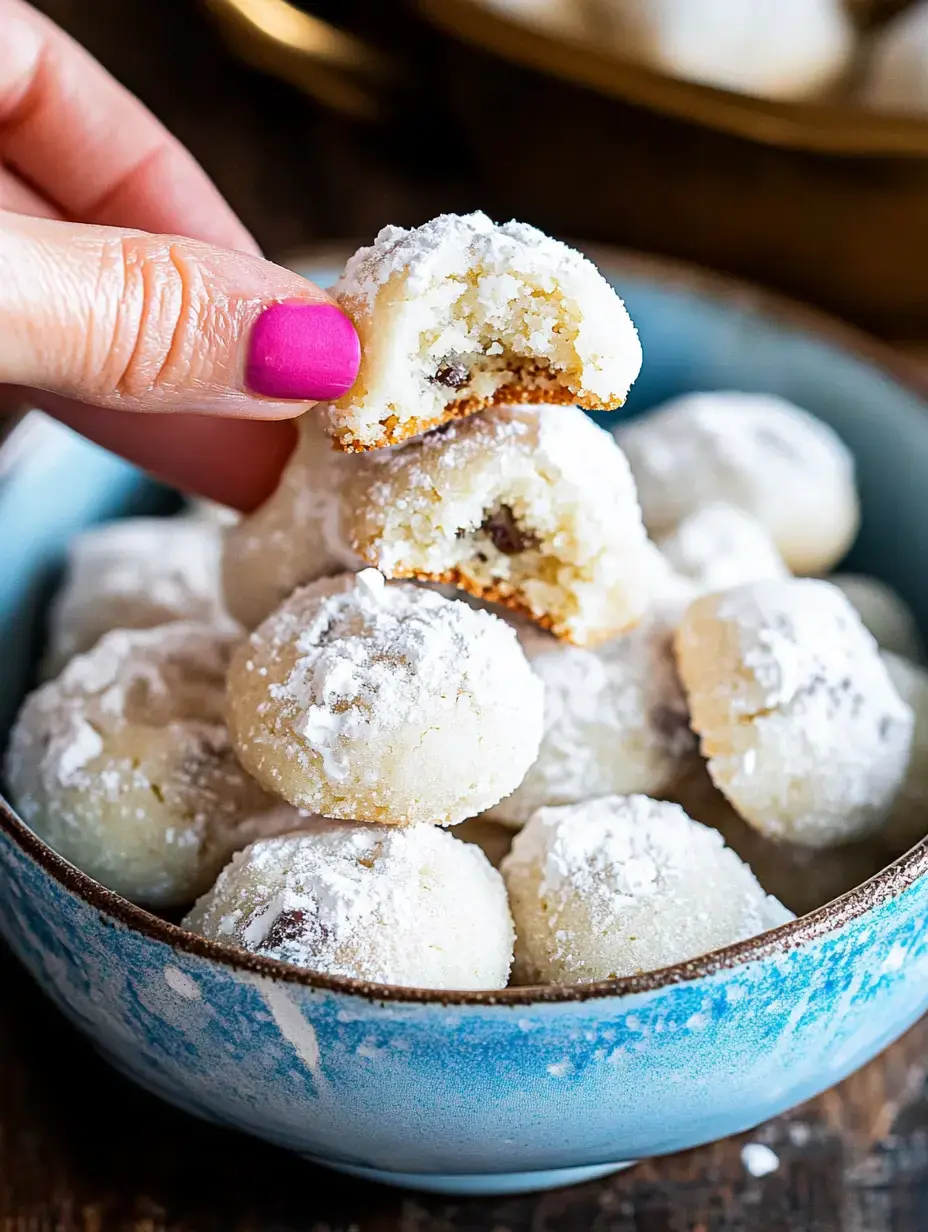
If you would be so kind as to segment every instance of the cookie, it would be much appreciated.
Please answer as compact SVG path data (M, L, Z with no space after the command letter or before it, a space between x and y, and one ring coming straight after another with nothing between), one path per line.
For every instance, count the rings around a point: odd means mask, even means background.
M513 928L502 878L479 850L430 825L393 829L313 819L298 834L258 842L236 856L184 921L184 927L208 938L325 975L424 988L492 989L506 986L513 951Z
M676 575L691 581L695 593L709 593L752 581L789 577L789 571L767 532L755 518L734 506L714 502L700 507L687 515L673 531L658 540L656 545Z
M864 625L876 640L880 647L904 658L919 662L924 659L924 646L914 614L905 601L892 587L874 577L847 573L836 573L826 579L842 591L855 609Z
M367 454L346 490L346 537L355 552L389 576L453 583L477 597L504 604L579 646L602 642L634 625L647 609L651 558L627 462L611 437L575 407L501 407L444 427L386 454Z
M96 526L77 535L69 546L64 582L50 608L48 643L42 671L46 678L57 674L74 655L89 650L103 634L117 628L144 629L179 620L214 623L230 628L234 625L224 609L220 579L220 534L215 525L183 518L132 518Z
M866 106L883 111L914 116L928 112L928 2L919 0L894 16L871 36L862 59L862 71L857 89L857 99Z
M248 629L254 628L299 586L361 566L341 536L340 490L352 460L332 448L332 443L322 426L318 411L313 409L298 419L298 442L275 491L256 511L225 531L222 555L222 586L228 610Z
M495 224L482 212L463 216L443 215L415 229L384 227L371 247L361 248L349 261L333 292L361 338L362 360L354 387L329 409L329 428L342 449L353 451L381 448L424 432L444 422L499 403L575 403L588 409L609 410L622 405L642 363L638 336L621 300L596 267L578 252L523 223Z
M516 786L537 754L542 724L542 685L530 669L514 633L501 619L410 584L388 585L374 569L321 581L297 591L250 636L233 657L228 680L230 730L243 763L264 786L296 806L330 817L389 824L456 823L493 805Z
M644 520L649 531L657 540L673 532L682 521L704 504L724 502L752 515L766 531L791 572L803 574L825 573L843 556L857 533L859 514L852 454L829 426L780 397L764 394L723 391L683 395L616 430L616 437L629 462L634 475Z
M911 709L914 715L914 728L910 755L902 786L887 820L879 835L883 845L892 856L897 856L928 835L928 671L924 666L884 650L882 657L890 678L901 698Z
M603 20L623 57L640 60L658 72L727 90L779 100L813 99L834 87L849 66L855 47L854 29L841 0L689 0L620 0L603 6Z
M210 885L233 852L258 837L299 827L300 814L267 796L239 765L231 746L223 719L225 671L236 638L204 625L176 623L149 630L116 630L104 635L91 651L73 658L59 677L28 696L16 720L6 758L6 776L19 814L53 849L107 887L144 906L162 908L188 905Z
M502 867L516 929L514 979L522 984L572 984L628 976L672 965L773 928L792 918L786 908L765 893L747 866L725 846L720 834L690 819L678 806L639 795L606 797L573 806L540 809L517 835Z
M533 671L544 683L544 730L538 756L515 791L489 811L489 816L517 829L540 807L572 804L604 795L641 793L655 795L664 791L697 755L696 737L689 726L687 703L677 676L672 650L673 621L651 616L630 634L592 650L563 645L544 633L528 630L520 638Z
M699 734L711 777L744 819L768 837L819 848L842 843L877 831L886 820L904 780L912 737L913 715L892 684L874 641L843 594L828 582L812 579L757 582L696 600L687 610L676 636L677 665L689 700L692 727Z

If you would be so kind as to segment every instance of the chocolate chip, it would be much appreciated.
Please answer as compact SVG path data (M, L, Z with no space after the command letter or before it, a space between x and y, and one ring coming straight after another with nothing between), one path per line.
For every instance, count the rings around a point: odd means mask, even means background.
M452 389L457 390L467 385L470 378L470 371L461 360L449 359L441 364L432 378L433 382L440 384Z
M269 948L277 948L287 941L294 940L301 936L305 931L305 913L301 910L293 909L279 913L264 938L263 946Z
M484 519L480 529L491 541L498 551L507 555L516 555L530 548L538 548L540 541L536 535L519 527L512 510L508 505L501 505Z

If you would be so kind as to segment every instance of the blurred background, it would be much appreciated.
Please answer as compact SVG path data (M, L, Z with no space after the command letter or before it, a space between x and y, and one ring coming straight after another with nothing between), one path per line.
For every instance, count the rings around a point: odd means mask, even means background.
M559 235L647 250L737 274L825 308L897 342L928 346L928 281L924 272L928 207L928 0L615 0L257 0L37 0L40 7L78 38L189 145L273 257L329 240L370 237L384 222L414 224L442 210L484 209L497 218L519 216Z

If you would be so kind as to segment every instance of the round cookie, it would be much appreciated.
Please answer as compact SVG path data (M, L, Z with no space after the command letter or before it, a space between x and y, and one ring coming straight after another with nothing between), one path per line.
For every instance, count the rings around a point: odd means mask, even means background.
M345 492L346 537L360 556L390 576L453 583L483 599L503 603L579 646L604 641L636 623L647 607L650 571L648 546L628 465L611 437L575 407L502 407L449 425L390 452L365 456Z
M225 672L235 639L208 626L178 622L149 630L115 630L105 635L89 653L73 658L60 676L28 696L16 720L6 758L6 777L20 815L53 849L101 883L137 903L157 909L189 904L209 886L232 852L259 836L297 828L302 823L298 812L268 797L237 763L223 720Z
M815 578L754 583L696 600L688 609L676 634L677 663L689 701L692 726L699 734L711 777L743 818L768 837L819 848L845 842L878 830L888 815L905 776L912 736L913 715L892 685L875 643L840 590Z
M919 0L894 16L872 35L863 62L863 71L857 92L858 98L864 105L887 112L914 115L928 113L928 2Z
M911 708L914 715L914 730L910 756L902 787L879 837L887 850L897 857L928 834L928 669L891 652L883 651L882 658L892 682L903 701Z
M602 7L615 43L625 57L637 59L660 72L715 87L773 99L812 99L832 87L849 65L854 49L854 30L841 0L716 0L614 0Z
M299 586L361 565L341 536L340 489L353 460L332 448L332 442L324 430L317 410L311 410L298 419L298 442L276 489L260 508L225 531L222 556L222 585L228 610L248 629L254 628Z
M49 616L49 638L42 675L53 676L75 655L90 649L104 633L116 628L145 629L179 620L224 624L229 629L233 623L224 611L220 580L220 535L217 526L184 518L132 518L96 526L77 535L70 543L64 582L52 604Z
M581 983L627 976L668 966L755 935L790 920L791 913L764 892L748 867L724 845L720 834L690 819L678 805L634 795L606 797L567 807L540 809L517 836L502 866L516 929L514 977L517 983Z
M544 683L544 732L537 758L515 791L489 811L489 816L517 829L540 807L571 804L604 795L640 793L655 795L664 791L696 755L696 738L689 726L688 708L678 679L672 652L673 622L654 615L630 634L592 650L561 645L547 635L531 629L521 634L522 645L534 672Z
M233 657L228 678L229 724L240 758L258 781L293 804L326 816L387 824L456 823L493 805L516 786L538 752L542 719L542 685L530 669L513 630L497 617L408 584L387 586L375 570L326 579L296 592L251 635Z
M752 515L766 531L792 573L824 573L840 559L855 538L859 521L853 457L838 436L823 422L780 397L764 394L723 391L682 395L615 431L633 471L645 525L656 539L668 535L699 506L722 501Z
M750 581L789 577L789 571L767 532L755 518L734 506L716 502L698 508L684 518L674 531L657 541L657 546L677 575L690 581L698 594L726 589Z
M183 922L185 927L208 938L330 976L349 977L377 983L447 989L494 989L506 986L513 951L513 928L502 878L476 846L460 842L436 827L386 828L315 820L307 821L301 833L258 842L236 856Z
M637 334L620 298L595 266L579 253L523 223L495 224L483 214L443 215L411 231L390 225L349 260L333 294L354 322L361 340L361 366L353 388L329 409L329 428L343 450L376 449L419 434L442 423L492 405L526 402L576 403L589 409L610 410L622 404L641 367L641 349Z
M899 594L889 586L876 578L862 575L838 573L826 579L842 591L855 609L864 625L874 637L880 647L902 657L918 662L924 660L924 646L914 614Z

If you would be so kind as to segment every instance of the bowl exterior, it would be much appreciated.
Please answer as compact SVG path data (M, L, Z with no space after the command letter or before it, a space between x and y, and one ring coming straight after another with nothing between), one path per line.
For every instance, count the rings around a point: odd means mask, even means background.
M5 833L0 838L0 931L49 996L113 1064L143 1086L197 1116L243 1130L336 1166L382 1172L468 1176L585 1167L673 1151L752 1126L836 1082L901 1033L928 1006L928 879L922 878L894 899L815 941L691 981L630 995L553 1003L478 1005L379 1001L240 971L129 927L68 888Z

